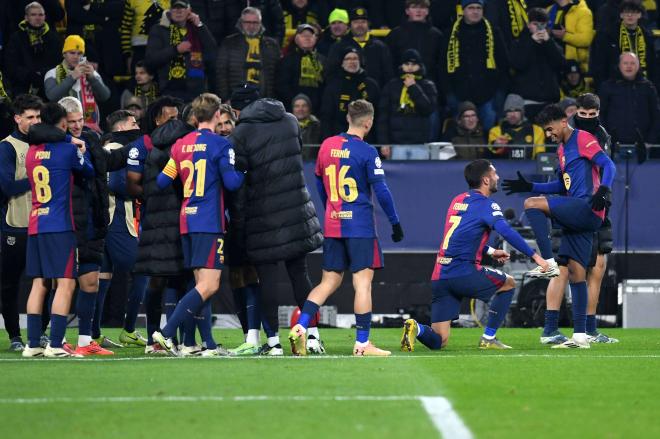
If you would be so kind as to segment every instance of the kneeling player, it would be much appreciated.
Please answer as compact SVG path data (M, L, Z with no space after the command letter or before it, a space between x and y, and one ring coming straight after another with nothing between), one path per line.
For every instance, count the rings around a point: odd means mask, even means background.
M451 323L458 315L462 298L475 298L487 302L494 296L490 306L488 322L479 344L481 349L510 349L495 337L497 330L504 321L513 297L515 282L512 277L498 270L481 267L482 254L487 253L500 262L510 258L506 252L485 246L491 230L495 230L514 247L534 260L544 270L548 269L548 263L533 250L518 233L508 225L498 204L488 197L496 192L499 178L495 169L488 160L478 159L465 166L464 176L471 190L454 197L447 212L442 244L438 254L432 277L433 298L432 303L432 326L422 325L410 318L405 322L401 343L402 351L413 351L416 339L431 349L440 349L448 343Z
M192 319L202 308L207 300L219 290L221 273L224 262L223 248L224 244L224 214L223 187L229 190L236 190L242 185L244 175L234 169L234 151L227 140L215 134L215 130L220 120L220 99L213 94L205 93L196 98L192 104L192 112L198 123L198 128L177 141L172 147L170 160L157 179L158 186L163 188L170 184L178 175L183 184L183 199L180 216L180 225L185 267L193 269L196 285L179 302L162 332L155 331L152 336L154 341L159 344L171 355L179 355L172 340L180 324L187 318Z
M376 149L363 141L373 125L374 110L372 104L363 99L349 103L347 119L350 127L347 132L326 139L321 146L316 165L316 174L319 193L325 206L325 214L323 256L323 271L321 283L311 291L303 307L298 323L291 330L289 337L294 355L306 355L306 335L309 324L319 308L341 285L344 270L351 269L356 296L354 301L357 333L353 354L357 356L388 356L390 352L379 349L369 342L372 303L371 298L371 285L375 269L383 268L382 254L375 230L373 206L371 200L372 187L392 226L392 240L397 243L404 237L390 192L385 182L385 175Z

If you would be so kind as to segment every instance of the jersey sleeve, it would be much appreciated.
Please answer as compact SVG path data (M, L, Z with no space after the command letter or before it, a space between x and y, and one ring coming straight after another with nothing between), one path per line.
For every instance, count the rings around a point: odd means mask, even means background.
M236 156L233 147L227 142L223 148L221 153L217 155L217 165L222 178L223 186L230 191L235 191L242 185L244 178L244 174L235 169L235 160Z
M69 143L71 150L71 168L76 171L78 171L85 177L93 177L95 173L94 174L94 169L90 159L89 158L89 151L83 154L77 146Z
M480 212L482 218L489 228L494 229L495 223L500 220L504 219L503 213L499 204L489 199L487 199L482 202L482 206L480 206Z
M367 178L368 182L372 184L381 181L385 181L385 172L382 166L382 162L375 148L370 147L367 154L366 159Z
M592 161L594 156L600 152L603 152L598 141L594 136L589 133L584 131L580 131L578 137L577 143L579 155Z
M133 172L141 174L144 172L144 161L145 163L147 152L145 147L141 147L137 144L133 144L130 148L128 153L127 164L127 170Z

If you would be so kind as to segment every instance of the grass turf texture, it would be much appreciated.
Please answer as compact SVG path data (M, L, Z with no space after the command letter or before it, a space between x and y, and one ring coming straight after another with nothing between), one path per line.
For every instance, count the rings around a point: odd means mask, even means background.
M117 349L115 357L126 361L99 361L98 357L76 360L21 359L19 354L6 352L8 345L4 331L0 332L0 437L33 438L47 434L49 438L99 438L196 437L289 438L302 435L317 438L354 437L367 438L404 437L436 437L440 435L417 399L364 401L332 399L336 397L367 396L445 396L476 437L493 438L563 437L572 438L660 437L660 379L660 330L606 330L607 334L621 339L621 344L592 346L590 350L553 350L538 343L539 330L503 329L497 335L516 349L509 351L481 351L476 348L480 333L477 329L454 329L449 348L433 353L418 343L415 353L399 352L399 329L374 329L372 339L379 347L392 350L394 358L349 358L353 343L353 330L321 329L330 358L152 359L130 361L134 358L145 358L140 349ZM216 340L229 348L240 344L242 337L238 330L216 330ZM170 397L193 397L192 401L164 401ZM105 334L116 340L119 330L106 330ZM266 400L234 398L247 396L265 396ZM205 401L194 397L222 397L226 399ZM76 341L75 330L66 331L70 341ZM309 397L295 402L290 397ZM66 403L49 398L68 398ZM34 398L47 398L41 403Z

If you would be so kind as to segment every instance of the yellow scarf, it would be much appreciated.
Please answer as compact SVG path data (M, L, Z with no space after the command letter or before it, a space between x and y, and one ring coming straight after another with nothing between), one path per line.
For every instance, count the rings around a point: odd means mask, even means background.
M0 72L0 101L9 101L9 98L6 92L3 81L2 72Z
M260 84L261 65L260 46L261 37L245 37L248 44L248 51L246 57L247 72L246 73L246 81L250 83Z
M448 46L447 55L447 72L451 74L455 72L460 66L460 48L458 34L460 25L464 21L461 19L457 19L454 23L452 29ZM487 53L486 60L486 65L487 69L496 69L496 63L494 55L494 39L492 27L488 20L484 18L483 21L486 27L486 49Z
M526 10L527 6L526 5L525 0L507 0L508 8L511 24L511 31L514 38L517 38L525 27L528 21Z
M640 63L640 68L644 76L647 77L646 43L642 29L638 25L635 31L635 44L631 41L630 34L622 22L620 25L620 36L619 41L620 53L627 52L631 52L636 54Z
M37 48L41 49L43 44L43 36L49 31L49 27L48 23L44 23L44 24L41 28L37 29L34 28L29 25L25 19L19 23L19 28L27 33L29 42L32 48Z
M408 87L403 84L402 88L399 101L399 106L398 111L404 113L415 113L415 105L414 101L410 97L408 91ZM413 75L416 81L418 81L422 79L421 75ZM407 75L407 74L400 75L403 81Z
M363 49L368 42L370 38L370 33L367 33L366 36L365 40L363 42L356 40L358 39L353 38L356 42L356 43L360 45L361 49L362 47Z
M323 71L323 67L315 53L304 53L300 60L300 69L299 86L306 87L318 88L321 84L323 80L322 75Z
M170 61L168 73L168 80L183 79L186 75L186 67L184 55L177 52L177 55ZM171 46L175 47L183 41L187 33L187 27L180 27L174 24L170 24L169 28L170 44Z

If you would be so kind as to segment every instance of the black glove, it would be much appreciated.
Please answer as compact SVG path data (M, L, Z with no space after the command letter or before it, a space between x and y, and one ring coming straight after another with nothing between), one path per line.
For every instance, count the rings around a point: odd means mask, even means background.
M236 156L235 161L234 167L237 171L241 172L246 173L248 169L248 161L246 157L242 156Z
M509 195L514 193L531 192L533 187L533 184L525 179L519 171L517 172L518 178L517 180L509 180L507 179L503 180L502 187L506 194Z
M392 225L392 233L391 237L393 242L398 242L402 240L404 236L403 230L400 223L399 223Z
M597 191L593 195L591 201L591 206L593 210L597 211L601 211L611 205L610 196L610 189L606 186L600 185Z

